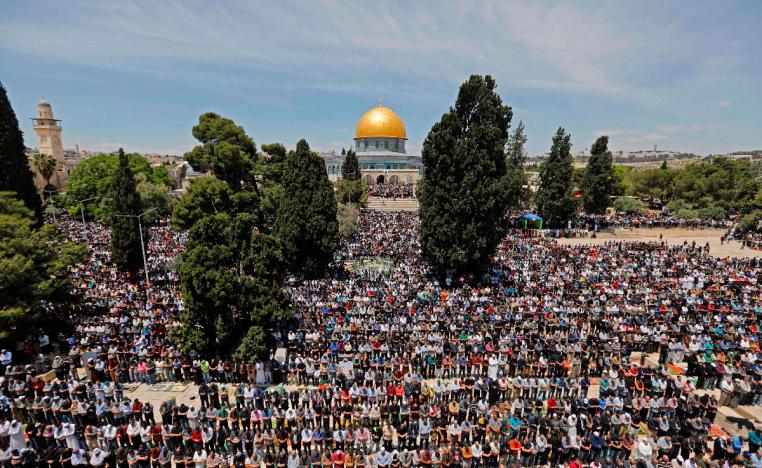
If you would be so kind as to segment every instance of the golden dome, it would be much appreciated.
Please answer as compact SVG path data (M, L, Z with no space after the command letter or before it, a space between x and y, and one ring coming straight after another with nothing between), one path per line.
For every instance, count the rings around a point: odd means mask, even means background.
M356 126L355 139L362 138L393 138L406 139L406 132L404 124L400 117L392 110L382 105L378 105L365 113L359 120Z

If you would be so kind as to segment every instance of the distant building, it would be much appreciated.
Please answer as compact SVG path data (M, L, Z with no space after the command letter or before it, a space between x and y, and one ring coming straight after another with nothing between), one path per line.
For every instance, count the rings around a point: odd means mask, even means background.
M368 185L391 183L411 184L416 185L420 178L423 166L420 155L407 154L405 146L407 138L404 123L396 113L386 106L378 105L365 113L359 120L356 126L354 141L354 150L356 151L363 181ZM340 176L344 155L324 155L328 176L332 181L336 181Z
M55 118L53 112L52 107L49 102L43 99L37 104L37 116L32 118L33 122L33 128L38 138L38 152L41 154L46 154L54 157L57 163L56 170L50 180L50 184L56 188L61 189L66 185L71 168L67 166L67 161L61 138L62 130L61 121ZM36 181L41 190L45 188L45 180L40 174L36 174ZM34 169L34 164L30 166Z
M755 157L751 154L728 154L723 156L727 158L736 161L753 161L751 160Z

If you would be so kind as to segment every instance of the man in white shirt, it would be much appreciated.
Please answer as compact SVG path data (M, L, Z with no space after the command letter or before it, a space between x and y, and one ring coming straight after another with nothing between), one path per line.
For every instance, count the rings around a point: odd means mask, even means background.
M201 448L199 448L194 452L192 460L196 468L205 468L208 456L205 450Z
M12 363L12 353L3 348L0 352L0 376L4 376L6 374L6 370Z

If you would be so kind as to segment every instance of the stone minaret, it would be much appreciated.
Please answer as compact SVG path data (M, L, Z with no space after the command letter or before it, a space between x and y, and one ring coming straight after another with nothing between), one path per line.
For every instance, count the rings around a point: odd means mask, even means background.
M61 164L64 164L64 152L61 138L62 128L60 124L60 120L54 118L51 104L43 99L37 104L37 117L33 118L34 124L34 130L38 137L39 141L39 152L51 155Z

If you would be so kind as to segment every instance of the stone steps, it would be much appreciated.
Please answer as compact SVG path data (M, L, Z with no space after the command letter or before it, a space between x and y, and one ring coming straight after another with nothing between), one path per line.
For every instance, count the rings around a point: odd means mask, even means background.
M419 206L417 199L413 198L398 199L394 199L378 197L369 197L366 206L367 209L378 211L417 211Z

